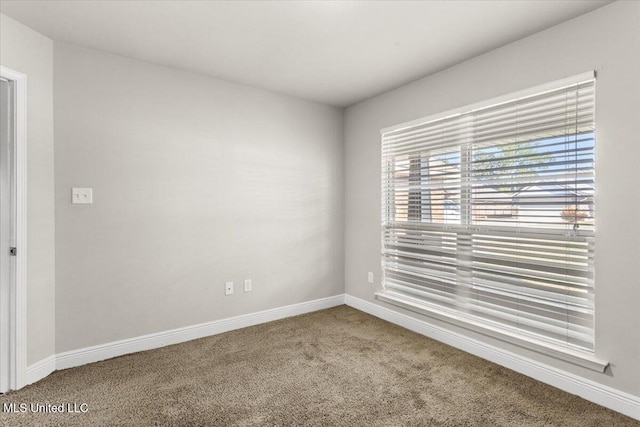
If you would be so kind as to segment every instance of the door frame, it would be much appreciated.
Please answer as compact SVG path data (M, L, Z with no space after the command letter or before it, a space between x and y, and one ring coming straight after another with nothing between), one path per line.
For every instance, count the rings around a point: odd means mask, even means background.
M26 326L27 304L27 141L27 75L0 65L0 76L5 79L13 81L15 86L15 182L15 245L17 249L15 269L15 273L9 285L9 312L1 314L0 321L4 327L8 321L9 339L7 348L1 350L7 351L2 357L8 357L9 367L8 390L17 390L26 384L26 351L27 335Z

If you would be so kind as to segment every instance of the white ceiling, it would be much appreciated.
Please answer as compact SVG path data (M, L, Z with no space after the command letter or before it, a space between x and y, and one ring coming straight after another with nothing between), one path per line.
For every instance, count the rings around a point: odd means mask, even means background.
M15 1L1 0L0 11L54 40L104 51L153 63L338 106L346 106L402 85L602 6L610 1L551 0L505 1L127 1Z

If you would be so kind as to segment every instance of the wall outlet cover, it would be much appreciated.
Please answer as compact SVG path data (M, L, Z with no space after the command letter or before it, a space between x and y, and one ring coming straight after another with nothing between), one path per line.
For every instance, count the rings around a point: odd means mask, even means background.
M72 188L72 204L92 204L92 188Z
M233 282L225 282L225 295L232 295L234 292L234 286Z

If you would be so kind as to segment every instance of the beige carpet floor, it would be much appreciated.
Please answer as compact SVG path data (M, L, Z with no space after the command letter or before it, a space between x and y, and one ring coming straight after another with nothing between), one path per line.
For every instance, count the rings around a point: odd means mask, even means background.
M87 404L85 413L0 413L1 426L365 426L640 426L639 422L496 365L345 306L334 308L146 352L142 352L84 366L56 372L36 384L0 397L0 407L8 403Z

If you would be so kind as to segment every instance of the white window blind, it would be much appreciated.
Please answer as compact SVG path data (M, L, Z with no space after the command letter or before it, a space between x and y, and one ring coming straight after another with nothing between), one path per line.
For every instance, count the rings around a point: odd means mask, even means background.
M377 298L461 323L496 336L513 338L539 351L566 354L588 359L594 350L595 132L595 77L591 73L524 95L514 95L512 99L432 120L417 121L382 131L382 248L383 288ZM607 365L595 362L598 371Z

